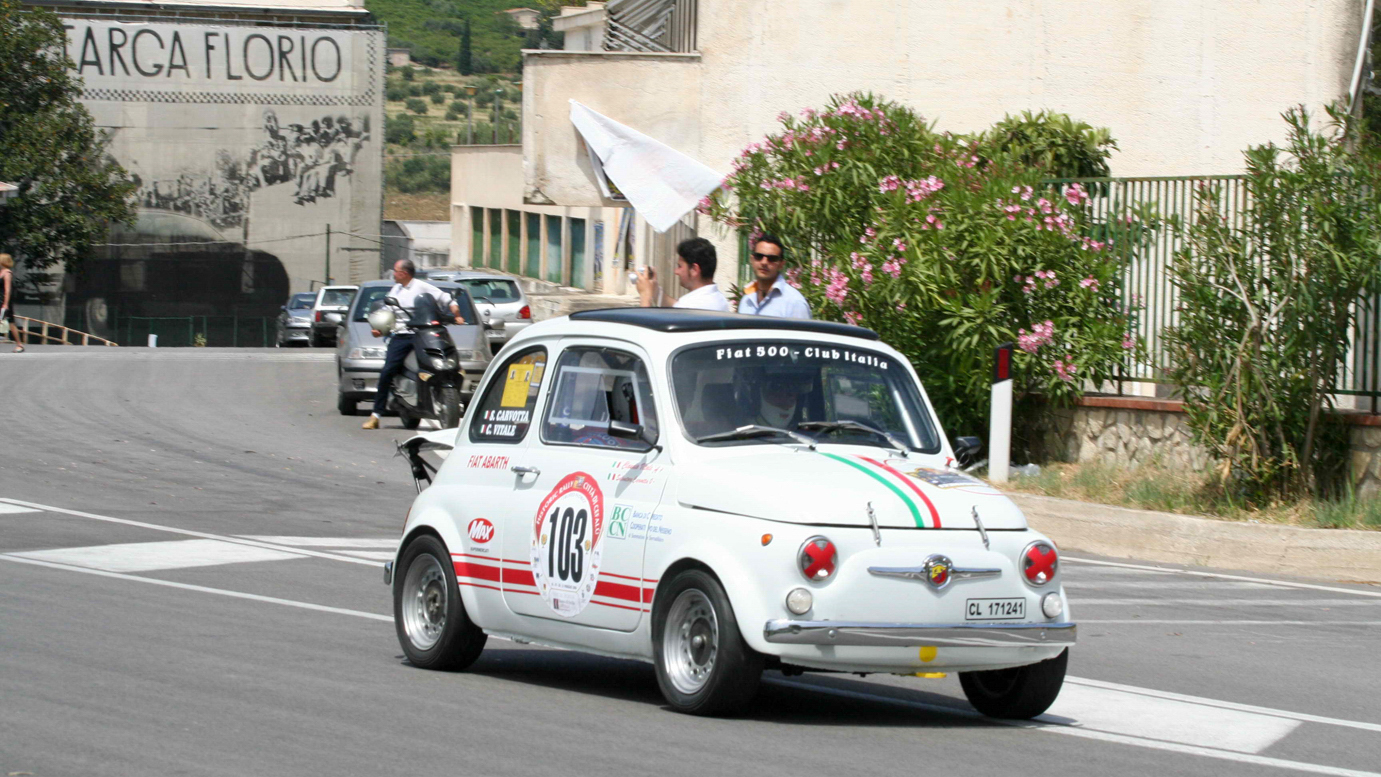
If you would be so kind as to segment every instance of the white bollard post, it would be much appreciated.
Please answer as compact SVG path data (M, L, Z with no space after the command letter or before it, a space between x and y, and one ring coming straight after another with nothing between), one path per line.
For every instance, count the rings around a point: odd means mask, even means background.
M1006 483L1009 478L1013 392L1011 376L1011 361L1013 344L1007 343L996 348L994 364L990 411L989 460L988 472L990 483Z
M155 334L149 334L148 336L147 347L153 348L157 347L157 340L158 336Z

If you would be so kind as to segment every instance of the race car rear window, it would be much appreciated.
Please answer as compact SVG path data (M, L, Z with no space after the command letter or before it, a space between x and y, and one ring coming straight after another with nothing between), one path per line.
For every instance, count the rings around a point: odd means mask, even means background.
M523 440L529 428L546 368L547 352L544 347L538 346L519 352L505 362L487 387L470 427L470 440L474 442L497 443L517 443Z

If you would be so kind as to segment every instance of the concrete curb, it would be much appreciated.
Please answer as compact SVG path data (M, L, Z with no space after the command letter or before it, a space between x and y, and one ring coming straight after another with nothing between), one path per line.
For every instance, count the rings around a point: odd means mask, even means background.
M1353 582L1381 583L1381 532L1319 529L1222 521L1168 513L1139 510L1013 492L1008 496L1024 511L1031 526L1053 538L1062 550L1085 552L1119 558Z

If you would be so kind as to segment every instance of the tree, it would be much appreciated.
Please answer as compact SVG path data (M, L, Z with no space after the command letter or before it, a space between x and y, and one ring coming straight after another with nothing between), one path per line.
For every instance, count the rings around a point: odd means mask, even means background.
M872 327L912 362L951 432L981 435L986 429L992 351L1000 343L1017 341L1014 376L1022 396L1066 402L1081 393L1086 381L1109 380L1136 345L1121 300L1122 264L1111 260L1106 244L1092 238L1088 193L1077 184L1057 188L1041 184L1048 170L983 135L961 136L936 132L907 107L865 94L835 96L823 110L808 109L799 117L781 114L782 130L743 150L722 190L700 206L717 220L750 233L764 230L783 238L788 250L788 281L800 287L818 317ZM1036 136L1059 136L1061 126L1078 127L1064 118L1053 129L1041 128ZM1090 153L1106 155L1105 146L1095 146Z
M473 74L471 27L469 19L466 18L461 32L457 65L457 72L467 76Z
M18 196L0 207L0 243L8 253L22 253L26 267L43 270L60 262L73 266L85 256L93 243L105 236L108 222L133 222L135 207L132 196L137 187L125 170L105 153L108 137L96 131L92 117L78 101L83 86L69 71L73 64L63 53L66 34L59 18L50 12L21 6L16 0L0 0L0 180L18 184Z

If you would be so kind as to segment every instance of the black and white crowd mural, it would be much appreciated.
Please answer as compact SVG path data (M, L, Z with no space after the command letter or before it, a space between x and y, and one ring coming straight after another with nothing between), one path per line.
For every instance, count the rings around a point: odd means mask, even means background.
M174 176L149 180L137 179L142 207L194 215L221 229L242 227L251 193L266 187L287 185L291 190L293 203L300 206L336 196L337 186L353 176L361 149L371 141L371 122L368 114L319 116L306 123L281 124L276 111L270 108L263 111L262 138L246 152L217 148L213 168L181 171Z

